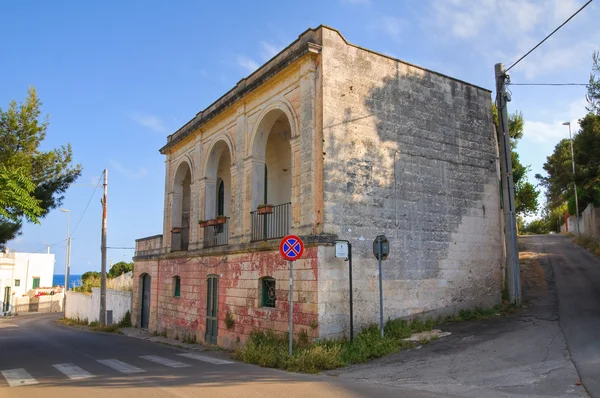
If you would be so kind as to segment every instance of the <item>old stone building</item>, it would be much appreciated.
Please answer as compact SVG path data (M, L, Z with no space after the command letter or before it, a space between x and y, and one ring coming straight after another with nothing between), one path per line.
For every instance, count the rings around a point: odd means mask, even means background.
M313 338L339 337L349 333L349 295L347 262L334 257L334 239L348 239L353 246L355 326L360 327L379 320L378 265L372 253L372 240L381 233L390 239L391 252L383 267L384 318L443 314L470 307L491 305L500 302L503 270L503 237L499 192L497 145L491 117L491 96L488 90L348 43L337 30L322 26L308 31L174 133L160 151L166 156L164 226L162 235L136 240L133 316L137 326L230 347L243 342L254 328L288 332L289 267L277 252L280 238L289 233L303 237L306 252L294 266L294 333L305 331Z

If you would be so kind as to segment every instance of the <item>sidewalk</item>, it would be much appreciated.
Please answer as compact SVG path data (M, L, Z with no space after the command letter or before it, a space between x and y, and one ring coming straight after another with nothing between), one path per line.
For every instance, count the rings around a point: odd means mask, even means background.
M172 338L167 338L160 336L154 336L148 332L148 330L136 328L120 328L124 335L128 337L164 344L181 348L188 350L197 351L221 351L218 347L214 346L206 346L202 344L193 344L185 343L179 340L176 340Z

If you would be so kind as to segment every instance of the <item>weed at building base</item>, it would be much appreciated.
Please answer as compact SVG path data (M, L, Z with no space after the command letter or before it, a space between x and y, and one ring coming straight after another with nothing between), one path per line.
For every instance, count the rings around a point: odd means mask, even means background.
M487 309L461 310L456 315L443 319L420 319L408 320L398 319L388 320L384 327L384 334L382 338L378 325L372 325L364 329L356 335L353 341L343 339L319 341L311 344L305 329L300 333L297 340L293 341L293 356L288 355L288 336L269 331L255 331L251 333L245 345L235 351L234 357L244 362L266 367L306 373L316 373L341 367L364 362L406 349L417 347L417 342L403 340L417 333L430 331L443 322L453 322L486 319L512 312L516 307L509 304L504 304ZM437 340L436 336L419 340L419 344L425 344L433 340Z

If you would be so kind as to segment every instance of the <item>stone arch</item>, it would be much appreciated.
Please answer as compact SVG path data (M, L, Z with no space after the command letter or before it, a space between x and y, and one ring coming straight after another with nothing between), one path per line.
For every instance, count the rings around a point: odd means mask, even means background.
M270 128L269 123L273 124L275 120L271 120L268 116L274 117L273 111L279 111L285 114L290 125L290 137L293 139L299 135L297 116L291 104L285 99L281 98L270 102L261 112L257 120L251 133L246 155L255 158L265 158L261 154L260 148L264 147L263 142L266 143L266 138L261 134L267 126Z
M205 186L204 207L204 219L212 219L218 215L231 216L232 206L232 180L231 170L234 163L235 155L230 137L226 133L213 141L208 150L204 167ZM218 197L218 183L222 181L224 185L224 205L222 211L223 214L219 214Z
M183 250L187 250L189 242L189 236L191 209L191 198L192 170L191 163L185 158L178 163L172 182L172 197L171 220L171 251Z

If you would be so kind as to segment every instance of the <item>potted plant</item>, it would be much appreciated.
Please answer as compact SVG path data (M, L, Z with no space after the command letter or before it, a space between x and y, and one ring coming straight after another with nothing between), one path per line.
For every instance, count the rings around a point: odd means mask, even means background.
M208 220L207 223L208 226L213 226L217 225L217 220L215 219L210 219L212 220Z
M208 224L208 220L199 220L199 227L202 228L206 227Z
M227 219L227 217L222 215L220 215L216 217L217 224L222 224L226 223Z
M182 232L182 228L180 227L173 227L171 231L171 232L176 233L180 233Z
M273 211L274 205L270 204L262 204L258 206L257 210L258 214L264 215L273 213Z

